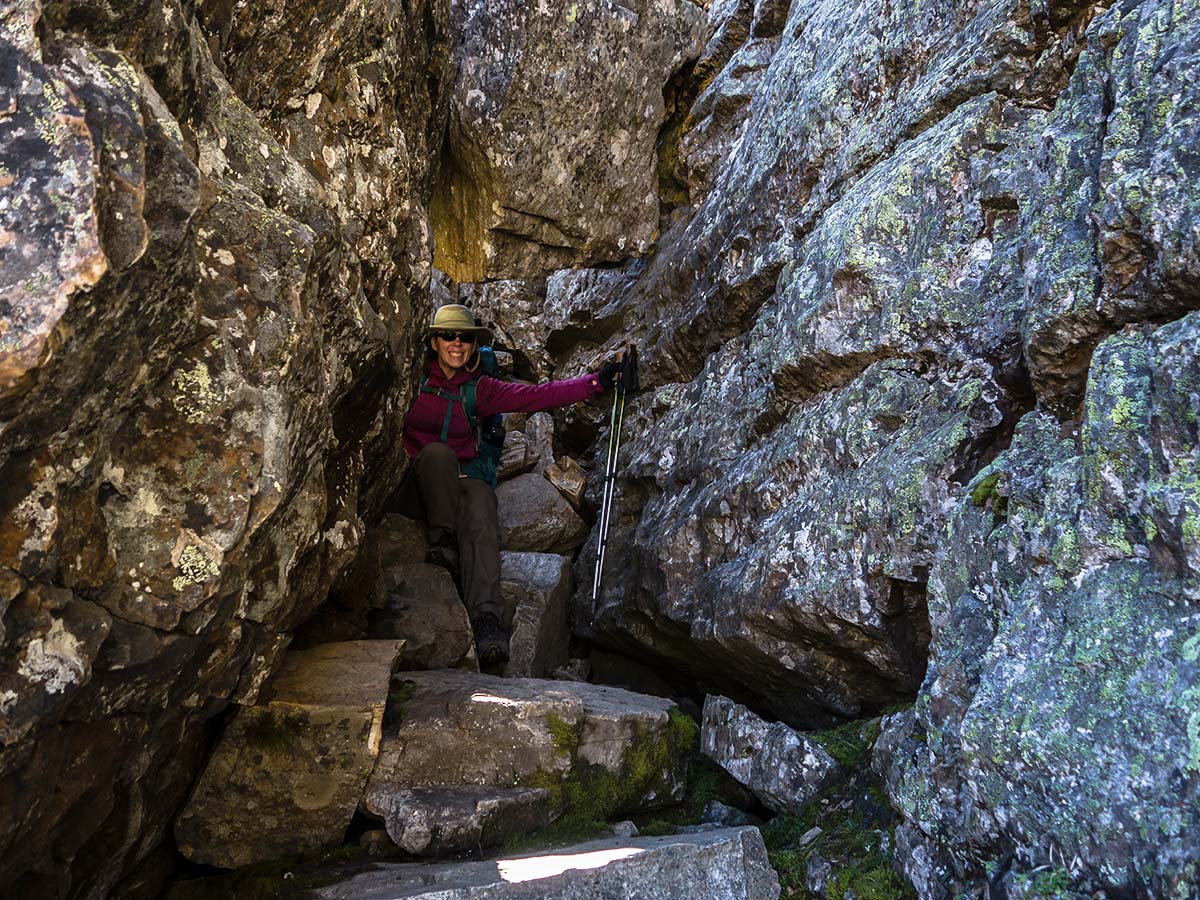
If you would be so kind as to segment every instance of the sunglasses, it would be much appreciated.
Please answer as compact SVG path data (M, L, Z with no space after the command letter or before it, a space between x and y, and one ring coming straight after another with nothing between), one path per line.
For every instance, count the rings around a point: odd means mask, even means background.
M465 344L475 344L476 336L474 332L463 332L441 331L436 333L436 336L442 340L448 343L458 340Z

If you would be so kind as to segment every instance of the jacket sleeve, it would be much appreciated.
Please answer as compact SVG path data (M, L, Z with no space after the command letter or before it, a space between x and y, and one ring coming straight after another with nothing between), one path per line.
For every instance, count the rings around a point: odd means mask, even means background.
M604 393L597 374L593 373L576 378L533 385L507 382L485 376L479 378L477 386L477 404L479 416L511 412L537 412L571 404L599 396Z

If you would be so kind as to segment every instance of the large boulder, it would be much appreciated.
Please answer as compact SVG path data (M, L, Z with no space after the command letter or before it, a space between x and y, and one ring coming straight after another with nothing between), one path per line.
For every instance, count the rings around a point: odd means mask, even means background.
M662 329L663 348L678 339L691 355L649 377L677 381L639 397L628 413L608 557L623 560L622 577L606 579L602 598L581 597L575 619L587 639L689 671L706 686L734 675L759 708L796 726L815 727L911 698L923 680L928 634L924 589L948 508L962 492L964 475L985 460L1028 404L1019 357L1023 239L1013 210L1035 193L1034 178L1024 165L1046 120L1042 112L1017 115L996 95L986 94L960 104L845 186L827 207L812 212L802 240L785 251L783 239L760 252L720 257L742 260L758 300L726 312L691 342L679 336L698 319ZM708 340L735 322L741 333L707 355ZM592 533L579 565L593 566L597 535ZM649 269L625 293L631 297L654 282ZM793 71L792 90L817 88Z
M193 862L232 868L287 855L339 846L362 794L379 749L390 678L398 662L402 641L332 642L286 655L280 669L263 690L260 703L240 709L226 728L190 800L175 824L175 835L181 852Z
M420 562L390 566L384 572L385 591L382 606L368 614L367 632L370 638L399 638L405 641L400 663L402 669L439 669L459 666L469 669L478 669L469 618L451 574L442 567Z
M905 871L923 895L939 898L988 876L983 860L1016 846L1025 863L1013 875L1070 861L1069 881L1083 893L1124 891L1140 896L1188 896L1200 889L1195 839L1200 825L1199 669L1194 604L1200 597L1200 516L1198 420L1200 416L1200 312L1156 329L1131 328L1100 343L1090 369L1083 420L1076 436L1064 436L1057 420L1041 410L1022 418L1012 445L973 480L971 494L957 506L931 579L932 655L928 680L913 710L890 719L874 760L906 822L896 832Z
M567 5L476 1L461 5L461 36L455 52L459 66L452 93L451 130L433 211L438 267L459 283L543 274L552 270L643 254L653 245L659 217L656 141L665 117L664 88L673 74L700 52L704 23L703 11L688 0L638 0L619 6L594 3Z
M498 677L448 670L398 674L379 756L365 795L366 809L380 816L399 816L405 807L394 800L402 790L445 787L546 788L554 815L585 801L591 814L601 816L652 807L680 798L686 758L694 739L695 726L667 700L642 696L619 689L581 683ZM389 833L401 834L403 822L388 818Z
M838 764L821 745L781 723L768 723L743 706L723 697L709 695L705 700L701 737L701 750L741 783L748 787L764 804L777 812L799 814L809 802L841 774Z
M422 865L383 863L366 872L313 891L321 900L384 900L390 898L461 900L483 896L500 900L532 900L549 896L567 898L630 897L658 900L694 896L719 897L728 900L776 900L780 895L779 881L768 861L761 834L753 827L711 831L704 834L606 839L531 855L506 857L499 860Z
M497 489L498 513L502 548L511 551L528 551L546 553L569 553L583 542L587 533L587 526L561 494L540 474L528 473L501 484Z
M547 677L553 669L566 664L569 658L569 640L568 607L573 588L572 565L569 557L551 554L503 551L501 555L501 587L504 604L504 619L511 632L509 661L505 668L505 675L511 677Z
M8 606L0 649L1 697L20 697L6 732L0 777L0 894L103 896L153 888L170 826L201 768L212 720L233 701L250 703L293 631L319 606L400 476L402 453L391 428L413 389L399 374L412 355L411 322L425 318L431 243L424 205L444 123L443 95L450 77L447 3L309 4L300 15L262 15L262 9L213 3L48 3L14 0L0 16L0 52L5 68L0 135L0 243L0 395L4 424L0 442L0 567L38 589Z

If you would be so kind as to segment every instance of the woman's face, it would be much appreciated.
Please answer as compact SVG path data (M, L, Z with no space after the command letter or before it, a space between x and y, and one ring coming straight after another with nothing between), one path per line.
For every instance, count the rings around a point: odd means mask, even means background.
M467 365L469 359L475 348L474 343L467 343L462 340L462 333L457 333L453 341L447 341L440 335L435 335L431 340L431 345L437 355L439 364L448 377Z

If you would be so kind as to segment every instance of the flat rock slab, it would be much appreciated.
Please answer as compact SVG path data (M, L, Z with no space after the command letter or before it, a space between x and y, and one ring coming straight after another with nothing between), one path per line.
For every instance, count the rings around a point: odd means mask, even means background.
M559 553L569 553L583 543L588 531L587 526L557 489L540 474L526 473L501 484L497 489L498 512L502 547L507 550Z
M384 818L388 835L398 848L415 855L444 856L501 844L510 837L531 832L548 824L552 818L550 792L543 788L431 787L417 788L397 788L383 782L373 782L362 801L368 811Z
M567 780L581 781L604 773L618 795L613 803L613 810L643 808L677 798L683 784L685 760L695 726L667 700L600 685L521 678L502 678L453 670L404 673L394 678L392 703L378 760L367 791L428 786L548 787L560 802L569 792L562 789Z
M258 705L240 709L226 728L188 804L176 822L175 834L181 853L194 862L232 868L287 855L339 846L356 808L378 752L390 677L400 656L401 640L333 642L286 654L279 672L263 687Z
M478 670L469 618L450 573L444 568L422 562L390 565L383 571L384 595L382 608L370 612L367 622L367 633L370 638L399 638L405 641L400 663L401 670L459 667Z
M753 792L765 805L779 812L799 813L811 799L841 773L838 764L820 745L782 723L768 723L743 706L724 697L709 695L705 701L701 738L702 751Z
M510 657L503 673L509 677L546 677L554 668L567 664L569 637L568 607L573 588L571 557L553 554L504 551L501 555L501 586L506 621L511 627Z
M483 861L433 864L384 863L340 882L313 890L310 895L325 900L397 900L422 897L440 900L543 900L591 900L602 897L671 900L684 897L717 898L724 900L775 900L781 895L778 880L768 862L765 847L756 827L715 830L701 834L600 840L548 852Z

